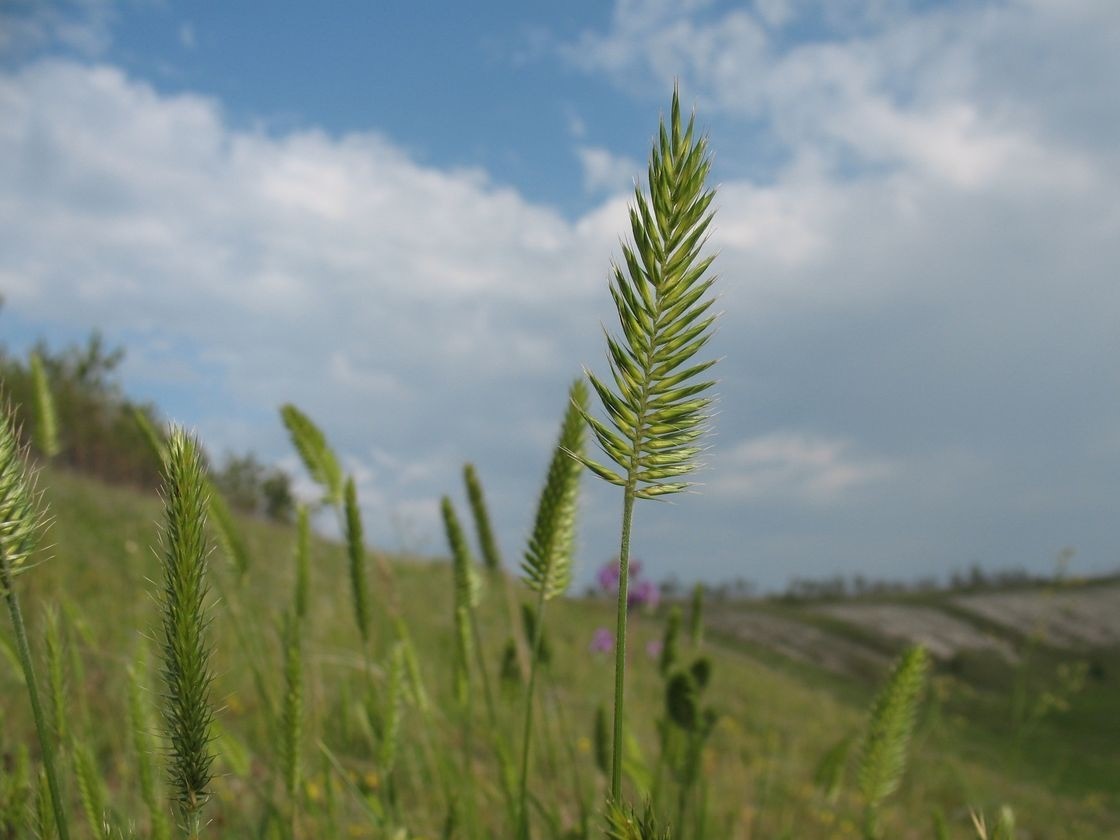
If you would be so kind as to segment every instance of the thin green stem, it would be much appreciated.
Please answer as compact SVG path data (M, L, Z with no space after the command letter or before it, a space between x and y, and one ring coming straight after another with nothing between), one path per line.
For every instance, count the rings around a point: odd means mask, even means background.
M616 635L614 720L612 763L611 798L616 801L620 800L621 792L625 667L629 555L631 527L635 497L635 481L631 476L625 487L621 534L618 602L616 618Z
M13 588L7 553L0 545L0 587L4 592L13 624L18 652L33 713L52 802L57 830L60 840L69 840L66 816L63 809L61 793L56 773L54 749L48 730L39 696L24 622L17 595Z
M515 800L510 777L512 770L511 758L507 750L507 743L502 734L503 730L499 721L483 652L482 639L474 606L468 608L468 618L473 638L473 644L477 667L481 674L485 702L490 730L493 734L495 752L498 759L502 791L505 798L509 818L512 824L518 819Z
M543 612L545 604L546 586L541 586L538 590L536 613L536 619L533 623L533 634L528 686L526 691L518 804L519 824L518 837L522 840L528 840L529 833L527 802L528 767L532 729L533 699L543 634Z

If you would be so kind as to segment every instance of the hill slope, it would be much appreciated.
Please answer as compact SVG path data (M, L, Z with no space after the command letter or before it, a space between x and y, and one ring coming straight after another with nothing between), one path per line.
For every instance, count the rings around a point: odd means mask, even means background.
M708 699L721 716L703 763L713 837L856 837L860 804L847 787L833 803L813 786L813 772L830 746L859 730L871 692L899 642L844 611L748 605L710 609L707 651L715 665ZM437 783L460 765L463 746L456 709L450 571L444 563L392 557L394 586L432 705L425 713L414 699L403 707L396 768L390 778L378 772L385 717L362 701L366 685L382 696L389 686L382 657L394 632L386 580L372 572L376 616L371 669L355 635L342 547L315 540L304 656L306 708L301 799L306 837L330 836L331 825L349 837L382 837L389 823L407 825L413 837L441 837L454 794ZM1030 732L1009 732L1004 720L1015 668L993 669L1001 654L980 650L943 665L922 716L911 767L883 822L893 837L929 837L931 813L942 812L956 836L967 837L968 809L1013 805L1024 837L1120 837L1113 732L1093 731L1116 705L1116 657L1072 699L1073 711L1027 719ZM135 754L130 749L126 668L138 656L153 657L155 554L160 500L56 471L41 478L53 513L49 558L18 580L35 639L41 641L46 607L58 605L70 653L65 669L68 728L88 744L106 781L109 807L145 826ZM275 724L282 695L280 615L292 596L294 535L291 530L257 521L240 521L254 562L243 580L216 553L212 562L219 728L216 801L210 811L214 837L273 836L279 799L270 770L278 761ZM589 653L591 631L612 622L609 604L572 600L550 606L548 633L554 658L544 681L543 727L533 788L557 826L551 837L580 826L584 808L597 809L604 780L595 765L592 733L596 707L610 703L612 671L608 657ZM473 816L484 836L504 836L498 767L485 739L513 738L521 708L500 689L499 664L510 633L501 582L491 579L483 602L482 651L496 695L497 726L488 723L478 700L473 716L477 731L470 767L480 801L488 804ZM655 772L656 721L663 713L663 685L654 660L644 652L663 632L659 616L636 621L629 684L635 777ZM0 655L0 753L16 763L21 746L35 742L15 667ZM842 674L800 660L800 651L831 644L859 653L861 665ZM1032 649L1031 679L1055 666L1061 655L1039 644ZM736 638L733 621L757 622L772 621L770 638ZM73 812L79 814L76 785L68 772ZM813 634L799 644L791 629ZM0 638L10 642L10 627L3 623Z

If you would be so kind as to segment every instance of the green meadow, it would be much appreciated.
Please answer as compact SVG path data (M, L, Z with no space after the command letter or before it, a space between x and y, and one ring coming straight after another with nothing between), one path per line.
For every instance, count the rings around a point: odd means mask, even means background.
M410 697L401 716L395 766L387 778L378 759L381 739L365 702L368 679L356 646L345 547L315 537L311 549L309 609L304 647L304 718L301 737L300 836L306 837L504 837L509 833L490 731L480 735L470 764L479 804L471 826L465 804L443 785L465 786L455 686L452 573L446 560L388 556L430 704L423 712ZM159 579L159 497L49 469L39 477L52 516L40 565L19 578L41 679L46 683L48 614L57 614L66 732L94 758L102 805L113 824L152 837L129 710L130 668L138 677L150 717L145 727L158 745L155 708L161 702L152 629L159 622L153 581ZM959 676L938 665L919 714L908 767L882 818L890 837L937 837L933 822L942 814L948 837L973 837L969 808L994 816L1003 804L1013 807L1020 837L1106 838L1120 832L1120 767L1116 761L1117 655L1112 653L1104 680L1090 681L1066 711L1050 715L1022 739L1007 724L1015 674L1006 668L991 676L978 663ZM816 776L826 753L843 738L861 732L875 685L787 659L766 648L723 638L708 627L700 644L714 664L709 699L720 716L703 758L710 837L859 837L862 805L853 776L854 756L834 798ZM284 693L281 612L290 599L296 576L294 529L247 518L238 522L253 563L243 578L221 554L213 561L216 734L213 797L207 808L210 837L279 837L286 800L275 728ZM610 703L613 674L607 655L589 655L590 629L612 621L612 605L601 599L560 599L550 605L547 632L552 657L541 682L534 789L542 837L580 836L584 822L595 833L607 780L595 758L595 710ZM38 752L8 626L3 627L0 744L5 764L1 825L9 838L35 835L15 827L36 807ZM664 629L664 608L635 622L629 675L635 764L654 767L665 695L657 664L644 650ZM502 583L488 580L479 605L485 654L503 723L518 721L517 694L499 681L509 623ZM77 837L89 837L70 749L62 755L65 794ZM374 584L373 636L382 640L392 632L380 587ZM750 603L735 608L797 613L799 607ZM1033 667L1044 676L1059 655L1048 651ZM379 666L373 673L378 695L386 690L387 674ZM460 801L461 821L447 833L447 817ZM474 709L477 730L489 727L484 709ZM531 593L515 582L515 598L527 602ZM160 764L164 750L157 746L149 760Z

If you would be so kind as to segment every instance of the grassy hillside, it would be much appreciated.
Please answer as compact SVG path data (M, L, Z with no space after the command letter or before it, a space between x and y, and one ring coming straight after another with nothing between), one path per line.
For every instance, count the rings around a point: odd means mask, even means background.
M491 580L482 603L484 653L499 717L495 734L479 699L473 706L474 744L468 770L462 760L462 731L454 698L452 593L447 563L391 557L400 607L413 639L431 708L425 713L414 696L404 703L394 769L387 778L381 771L384 713L363 702L368 685L382 699L390 685L380 657L368 668L355 637L343 547L316 540L312 552L310 609L304 649L306 715L302 731L301 837L402 837L471 836L509 836L491 738L514 738L520 713L511 689L502 689L498 668L510 630L503 586ZM1086 838L1119 835L1115 721L1117 660L1113 654L1065 712L1053 712L1019 733L1009 730L1006 710L1014 671L989 659L965 657L940 669L919 722L910 768L883 821L890 837L933 837L933 814L944 814L951 836L970 837L968 810L1014 806L1021 837ZM59 608L66 653L62 665L66 728L91 754L105 783L105 806L136 826L137 836L150 836L127 711L129 663L154 656L157 524L162 516L159 498L99 484L64 472L48 471L40 478L51 508L50 547L39 566L18 578L31 628L42 684L47 682L43 639L48 609ZM850 778L832 802L813 782L814 772L829 747L860 729L878 674L841 675L710 629L704 646L715 666L707 699L721 716L702 758L710 837L857 837L860 809ZM292 597L294 532L290 529L248 519L240 522L253 562L243 579L216 553L212 562L219 732L211 837L280 836L277 727L283 693L280 615ZM582 819L596 827L604 780L594 758L593 723L597 706L609 704L613 671L606 655L588 653L592 628L611 624L610 604L569 600L550 606L549 639L554 658L544 679L542 718L532 788L540 803L538 836L578 836ZM662 636L662 620L648 615L634 625L630 678L635 752L631 782L655 771L656 720L663 715L663 681L645 647ZM21 767L36 744L15 661L0 656L0 753L8 770L0 787L8 815L18 807ZM376 650L391 633L386 582L371 571ZM447 780L475 784L482 807L470 815ZM63 773L76 826L82 797L68 754ZM1033 667L1042 674L1060 654L1039 647ZM159 704L155 680L147 677L146 702ZM10 626L4 623L0 637L11 648Z

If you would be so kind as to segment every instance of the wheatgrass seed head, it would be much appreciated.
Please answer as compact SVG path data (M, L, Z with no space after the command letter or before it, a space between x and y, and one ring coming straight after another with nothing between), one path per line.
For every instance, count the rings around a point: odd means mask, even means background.
M170 753L169 770L173 798L183 816L196 823L200 811L210 796L213 726L211 655L207 631L209 625L208 610L207 561L210 551L205 535L208 504L204 468L196 442L182 430L175 428L169 437L164 486L165 522L162 537L164 580L161 601L163 616L163 675L164 689L163 722Z
M13 577L26 569L27 560L35 549L45 523L40 496L35 487L36 476L29 464L27 449L20 442L19 431L15 423L13 409L6 407L0 411L0 562L0 595L6 593Z

